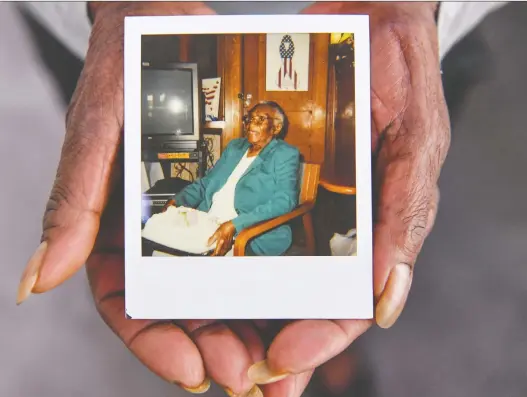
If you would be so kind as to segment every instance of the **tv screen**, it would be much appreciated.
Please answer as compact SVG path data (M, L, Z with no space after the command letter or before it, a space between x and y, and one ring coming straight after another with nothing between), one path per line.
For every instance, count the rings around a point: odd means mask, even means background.
M165 135L190 136L194 135L193 94L193 71L189 69L174 69L170 70L152 69L143 69L141 93L142 101L141 111L143 135Z

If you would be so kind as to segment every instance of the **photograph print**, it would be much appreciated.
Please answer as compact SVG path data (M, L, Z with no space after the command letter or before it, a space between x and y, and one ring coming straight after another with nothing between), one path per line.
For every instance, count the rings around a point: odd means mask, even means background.
M316 16L287 16L288 24L267 24L271 16L211 17L127 17L125 41L125 126L127 314L133 318L219 317L244 318L248 315L273 318L281 313L286 317L328 317L333 311L338 318L370 318L372 314L371 158L369 112L369 57L368 18L361 16L334 16L328 21ZM310 288L333 290L327 299L355 298L355 304L347 308L335 307L327 313L321 307L293 301L278 310L267 307L251 287L256 282L274 282L277 299L308 294ZM203 282L190 293L196 295L206 290L209 298L202 297L190 307L167 304L190 290L193 273ZM349 278L347 286L337 287L334 280ZM214 290L225 300L224 306L211 296ZM347 26L347 33L332 33L337 26ZM361 284L350 296L349 289L353 283ZM277 26L288 26L289 32L280 32ZM244 299L248 305L240 305L238 299ZM334 288L320 278L332 281ZM276 21L285 16L272 16Z

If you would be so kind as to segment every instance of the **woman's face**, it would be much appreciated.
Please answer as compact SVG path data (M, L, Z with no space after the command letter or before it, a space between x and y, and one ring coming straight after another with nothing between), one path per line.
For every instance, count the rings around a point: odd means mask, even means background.
M245 130L246 138L253 148L258 149L262 149L272 140L275 135L279 133L282 127L282 124L275 109L267 105L256 105L249 113L245 125Z

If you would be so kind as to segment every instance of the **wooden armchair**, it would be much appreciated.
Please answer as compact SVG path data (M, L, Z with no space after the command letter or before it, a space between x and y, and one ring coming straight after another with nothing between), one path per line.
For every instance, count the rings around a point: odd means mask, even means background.
M289 222L298 217L302 217L302 221L305 232L305 254L309 256L315 255L315 239L311 211L315 205L319 183L320 173L320 164L315 164L303 163L299 170L301 185L299 200L299 204L294 210L289 213L260 223L247 228L241 231L236 238L234 245L233 256L245 256L246 248L250 240L272 229ZM189 256L188 253L183 253L175 250L143 239L143 253L148 252L147 256L150 256L152 251L175 256ZM190 255L191 256L203 256L201 255Z
M291 221L296 218L302 217L302 221L305 232L306 246L306 253L309 257L315 255L315 238L311 211L315 205L319 183L320 171L320 164L303 163L300 169L300 173L301 187L299 199L299 204L294 210L289 213L260 223L247 228L241 231L236 238L234 245L234 256L245 256L246 247L250 240L266 232Z

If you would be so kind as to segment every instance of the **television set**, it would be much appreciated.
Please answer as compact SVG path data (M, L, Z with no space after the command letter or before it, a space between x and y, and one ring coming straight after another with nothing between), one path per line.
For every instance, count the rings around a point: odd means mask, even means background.
M200 101L198 81L198 69L196 63L177 63L155 64L143 61L141 79L141 129L143 150L162 151L179 147L188 147L191 142L197 143L200 139L200 114L199 107Z

